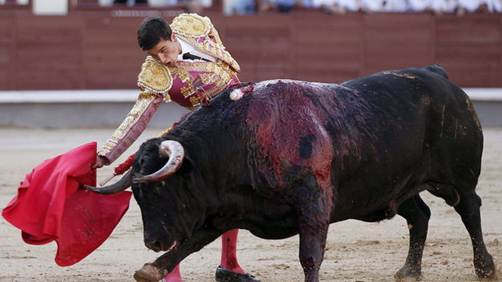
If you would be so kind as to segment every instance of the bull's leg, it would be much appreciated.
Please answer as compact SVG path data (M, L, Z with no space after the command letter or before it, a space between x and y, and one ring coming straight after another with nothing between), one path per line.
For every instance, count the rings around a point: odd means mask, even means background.
M206 230L194 234L189 238L180 246L171 251L166 252L155 260L153 263L147 263L139 270L135 272L134 279L139 282L157 282L163 278L169 271L173 271L176 266L186 257L190 254L198 251L218 237L221 233L216 230Z
M483 240L480 214L481 198L472 190L467 192L463 191L460 191L460 203L454 208L460 216L471 238L474 256L474 265L477 276L481 278L496 278L496 272L492 256L488 252Z
M399 280L407 278L419 279L421 276L421 264L425 241L427 236L428 227L428 223L431 213L429 208L423 201L419 195L417 195L407 200L400 205L398 209L398 214L405 218L409 228L410 238L408 254L404 266L395 274L395 278Z
M321 223L313 224L313 221L319 220L319 218L311 217L302 217L299 222L300 251L299 255L300 261L304 271L306 282L312 282L319 281L319 269L323 260L326 241L328 227L328 223Z
M320 266L323 260L325 248L331 208L329 201L325 195L320 195L314 192L317 195L311 195L312 189L308 189L309 193L299 193L302 198L299 202L298 215L298 222L300 245L299 258L305 274L305 281L310 282L319 281L319 272Z

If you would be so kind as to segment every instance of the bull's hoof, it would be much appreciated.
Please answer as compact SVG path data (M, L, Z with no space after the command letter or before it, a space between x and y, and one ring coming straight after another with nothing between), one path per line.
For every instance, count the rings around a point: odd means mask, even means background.
M220 266L218 266L216 270L215 277L216 282L261 282L252 275L248 273L244 274L232 272Z
M146 263L141 269L136 271L134 275L134 279L139 282L156 282L160 281L163 277L163 272L153 265Z
M394 275L395 280L398 281L417 281L421 280L422 276L421 274L421 270L405 265Z
M485 257L478 259L474 260L475 272L476 274L479 278L492 280L490 279L496 280L497 278L495 265L493 261L493 259L491 255L487 254Z

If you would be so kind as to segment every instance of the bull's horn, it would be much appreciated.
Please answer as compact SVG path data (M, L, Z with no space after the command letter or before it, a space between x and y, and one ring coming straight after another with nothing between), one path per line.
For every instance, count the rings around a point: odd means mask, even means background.
M160 181L172 175L180 168L184 158L184 148L179 142L171 140L167 140L160 143L159 149L159 154L163 157L169 157L169 158L165 165L160 169L158 171L148 175L142 176L138 176L134 178L134 182L145 182Z
M132 182L132 169L131 169L118 181L110 185L102 187L96 187L87 185L83 185L84 188L101 194L111 194L119 192L124 190L131 186Z

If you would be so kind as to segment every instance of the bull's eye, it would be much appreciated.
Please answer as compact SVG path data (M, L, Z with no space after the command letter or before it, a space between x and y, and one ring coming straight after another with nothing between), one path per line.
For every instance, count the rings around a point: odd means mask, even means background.
M162 190L162 188L164 185L164 183L162 182L158 184L161 184L159 185L155 185L155 189L154 187L156 193L159 194L161 194Z
M136 199L139 205L141 205L141 201L142 203L141 198L142 200L144 196L142 190L142 189L136 189L135 192L137 195Z

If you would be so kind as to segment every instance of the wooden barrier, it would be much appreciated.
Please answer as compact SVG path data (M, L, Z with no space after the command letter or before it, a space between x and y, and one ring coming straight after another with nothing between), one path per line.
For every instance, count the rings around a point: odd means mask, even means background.
M502 14L473 14L460 17L451 15L411 14L365 14L327 15L317 11L295 11L287 15L270 13L253 16L236 16L226 17L214 12L208 13L230 51L242 67L241 80L252 81L277 78L289 78L314 81L339 82L381 70L438 63L445 67L453 80L464 87L502 87ZM136 30L144 15L152 12L144 11L130 13L113 9L74 11L65 17L33 16L28 10L0 10L0 90L61 89L123 89L136 87L136 77L144 57L136 42Z

